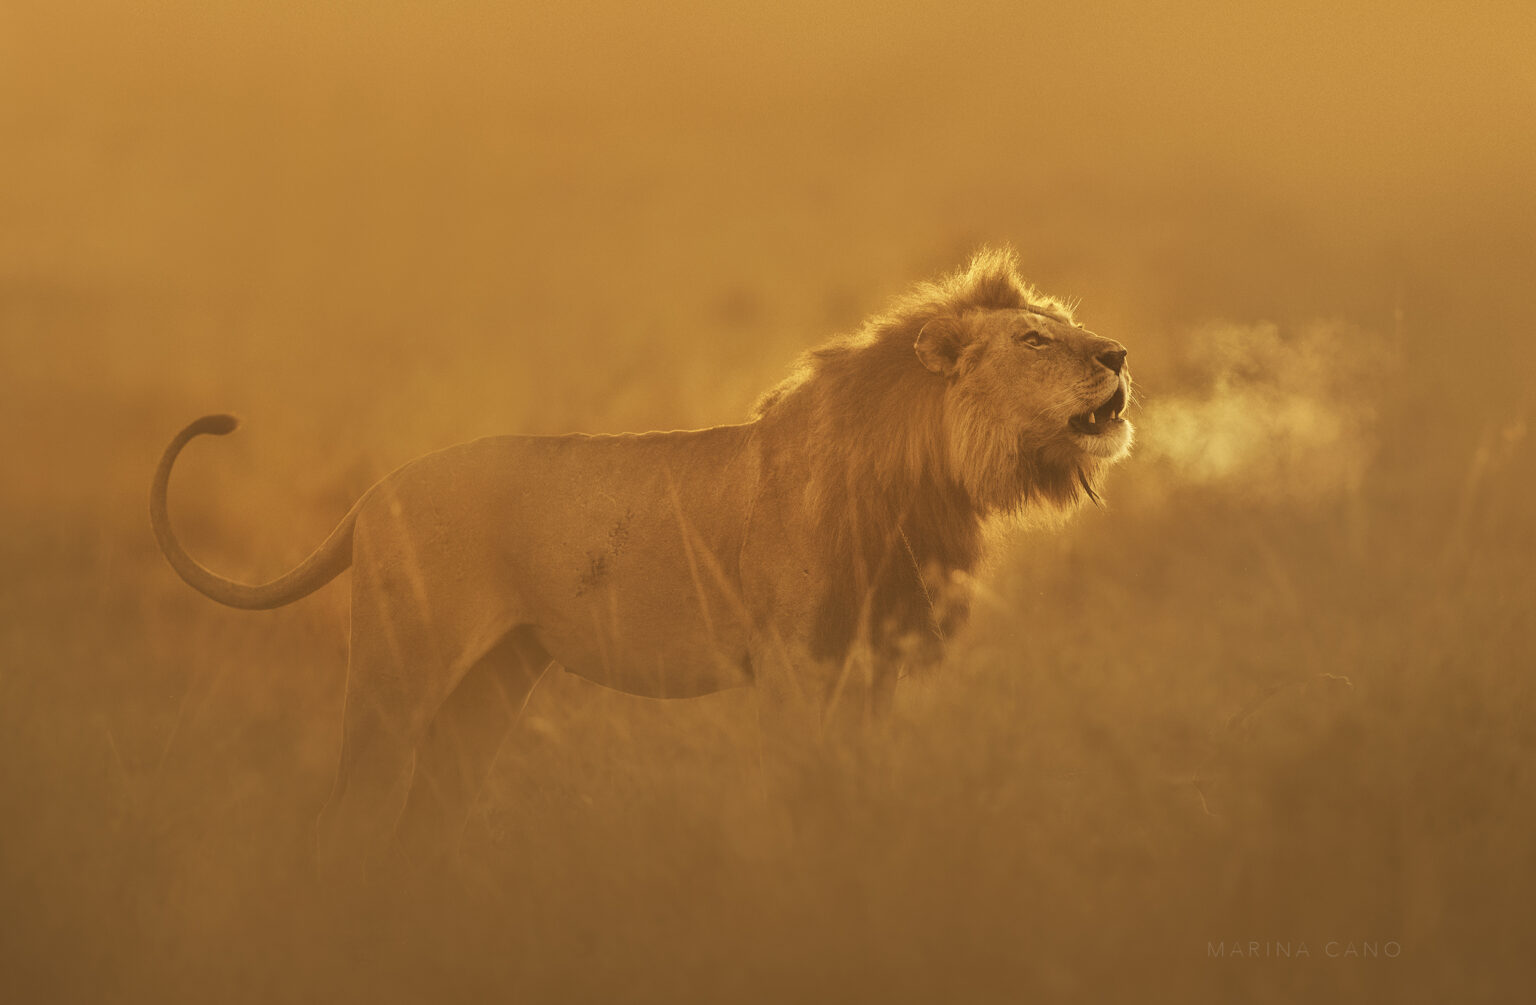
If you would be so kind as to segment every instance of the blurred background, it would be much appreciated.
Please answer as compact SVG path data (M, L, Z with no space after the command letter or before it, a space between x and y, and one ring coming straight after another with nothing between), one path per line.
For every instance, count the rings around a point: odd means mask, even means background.
M1530 4L755 3L49 2L9 0L0 29L0 996L9 1001L971 1001L1512 1001L1529 988L1536 812L1531 409L1536 317L1536 14ZM186 420L216 410L243 416L240 434L191 448L172 487L175 519L193 554L235 578L267 579L302 558L369 483L416 454L483 434L680 428L738 420L792 359L987 242L1015 245L1027 277L1125 345L1143 393L1137 454L1112 475L1107 507L1001 548L971 628L942 672L904 687L890 731L845 795L805 809L817 837L789 864L752 854L754 717L750 693L668 703L623 698L559 674L545 679L471 818L457 878L339 899L309 881L305 842L334 770L345 662L346 588L260 616L219 608L178 582L152 544L144 501L157 454Z

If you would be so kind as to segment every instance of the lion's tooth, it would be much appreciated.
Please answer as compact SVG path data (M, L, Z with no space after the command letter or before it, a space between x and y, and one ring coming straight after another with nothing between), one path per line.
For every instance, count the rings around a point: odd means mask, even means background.
M1096 424L1096 413L1090 411L1089 416L1089 424Z

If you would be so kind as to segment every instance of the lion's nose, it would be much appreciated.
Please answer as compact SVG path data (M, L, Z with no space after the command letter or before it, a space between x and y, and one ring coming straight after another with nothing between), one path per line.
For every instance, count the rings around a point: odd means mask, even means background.
M1098 362L1113 372L1118 374L1122 370L1127 351L1121 347L1101 352L1095 357Z

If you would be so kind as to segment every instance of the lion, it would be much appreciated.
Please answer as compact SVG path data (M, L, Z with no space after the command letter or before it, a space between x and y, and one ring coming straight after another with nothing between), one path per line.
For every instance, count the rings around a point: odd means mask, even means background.
M171 440L153 477L150 518L161 549L180 578L219 604L260 611L294 603L351 568L351 625L340 764L318 827L323 860L379 860L406 818L465 812L507 731L550 665L631 695L679 699L748 685L756 689L763 744L789 759L824 737L879 719L903 670L932 665L964 622L988 523L1007 514L1066 514L1100 495L1105 471L1130 451L1132 386L1124 345L1084 329L1069 306L1021 280L1012 250L982 249L960 271L916 287L856 331L804 354L790 376L760 398L746 423L638 434L488 437L428 454L388 474L361 497L319 548L290 573L258 587L224 579L190 558L171 530L166 493L173 464L189 440L234 431L237 419L215 414L195 421Z

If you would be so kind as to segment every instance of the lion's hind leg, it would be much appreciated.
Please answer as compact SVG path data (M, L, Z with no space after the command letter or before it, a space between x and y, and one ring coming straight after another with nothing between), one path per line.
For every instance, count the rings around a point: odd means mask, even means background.
M319 818L317 838L321 875L328 880L359 880L381 865L391 842L414 774L417 747L428 715L442 699L430 684L447 673L422 673L435 661L418 647L390 645L396 633L372 628L380 620L376 614L354 607L344 712L340 760L331 794ZM354 605L364 591L354 590Z
M552 660L526 627L509 632L468 670L430 723L418 751L415 774L398 834L412 863L425 864L444 861L456 853L471 812L491 770L497 752Z
M408 528L387 511L382 521L365 513L357 525L354 549L350 648L340 762L332 793L317 825L321 875L334 879L362 878L382 864L391 851L417 768L418 753L438 712L462 680L506 635L506 625L516 623L514 613L486 602L478 605L463 603L462 566L444 567L454 559L454 552L417 546ZM468 593L482 599L495 593L493 582Z

